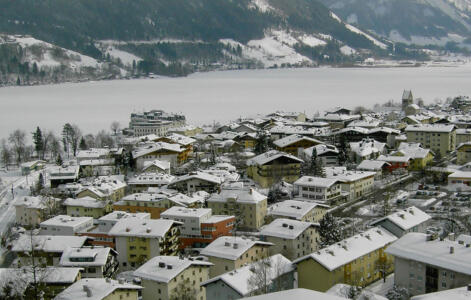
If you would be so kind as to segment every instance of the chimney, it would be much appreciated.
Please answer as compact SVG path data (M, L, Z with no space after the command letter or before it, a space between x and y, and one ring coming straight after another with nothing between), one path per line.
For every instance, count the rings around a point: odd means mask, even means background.
M119 278L118 280L119 284L124 284L124 279L123 278Z
M449 233L448 238L450 241L455 241L455 233Z
M470 244L466 244L466 248L470 248Z
M254 189L250 188L249 193L251 196L253 194L253 190Z
M282 226L283 227L288 227L288 224L287 223L283 223Z
M467 291L471 291L471 284L468 284L467 289Z
M294 229L294 226L293 225L289 225L289 229L292 229L290 230Z
M233 249L238 249L238 244L236 243L233 244Z
M151 228L149 227L146 229L146 233L150 233L151 232Z
M452 245L450 248L450 254L453 254L454 252L454 248Z
M229 242L225 242L225 246L228 247L230 247L230 243Z

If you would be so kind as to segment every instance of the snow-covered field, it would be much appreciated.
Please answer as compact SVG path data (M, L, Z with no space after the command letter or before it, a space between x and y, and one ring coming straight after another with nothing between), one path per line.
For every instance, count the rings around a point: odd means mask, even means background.
M40 46L42 50L41 52L34 53L30 51L26 54L30 57L31 64L35 62L40 67L46 66L51 67L55 67L64 64L68 65L73 68L88 67L99 67L101 64L93 58L71 50L63 49L63 54L68 57L64 58L61 53L60 58L53 56L53 51L60 48L49 43L31 37L23 36L18 36L8 35L5 39L1 39L0 43L17 43L23 47L30 47L34 45Z

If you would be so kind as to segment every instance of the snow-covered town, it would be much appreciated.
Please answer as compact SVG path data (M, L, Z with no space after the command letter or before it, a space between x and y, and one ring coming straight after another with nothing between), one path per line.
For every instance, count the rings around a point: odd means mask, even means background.
M60 129L31 128L29 132L14 130L0 144L0 299L77 299L207 300L230 299L404 300L471 299L471 98L452 94L447 100L428 103L414 96L412 89L397 92L397 99L370 107L336 107L324 112L289 112L281 111L204 126L188 123L185 115L156 109L130 113L128 124L113 123L94 134L82 131L79 125L67 123Z

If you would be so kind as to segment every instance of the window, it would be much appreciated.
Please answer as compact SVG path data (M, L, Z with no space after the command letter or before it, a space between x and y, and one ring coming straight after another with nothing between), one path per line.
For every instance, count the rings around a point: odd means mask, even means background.
M446 288L447 284L446 286L446 282L442 282L441 286L444 288Z

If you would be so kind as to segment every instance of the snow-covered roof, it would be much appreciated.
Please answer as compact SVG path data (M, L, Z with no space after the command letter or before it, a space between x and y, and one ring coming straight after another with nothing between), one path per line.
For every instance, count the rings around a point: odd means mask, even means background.
M65 250L62 254L59 265L66 267L75 266L77 267L82 266L104 266L107 262L110 252L116 253L112 248L106 247L100 247L94 246L92 247L70 247Z
M346 167L324 167L324 170L327 178L334 178L339 180L339 181L347 183L365 179L365 178L372 177L376 174L375 172L363 171L359 171L347 170Z
M11 282L14 284L10 286L16 294L23 294L28 287L28 285L34 282L34 273L32 268L28 266L26 266L19 268L0 268L0 296L4 296L3 292L5 286ZM48 284L63 284L65 285L74 283L80 273L83 269L82 268L50 267L38 268L35 269L37 281Z
M307 148L303 150L304 155L310 158L312 155L312 154L314 147L316 150L316 154L319 156L321 156L327 153L331 153L333 155L337 155L339 154L339 150L333 145L324 144L321 144Z
M343 240L332 245L295 260L293 263L298 263L309 258L313 259L330 271L334 270L365 255L383 247L397 240L397 237L385 229L379 227L374 227L364 232Z
M54 299L57 300L101 300L103 299L117 290L139 290L143 288L137 285L131 284L124 282L120 282L116 280L101 278L86 278L80 280L73 284L63 291L57 295Z
M466 286L464 287L456 288L437 292L420 295L415 296L410 299L413 300L442 300L446 299L459 300L467 300L471 299L471 291L467 289L469 288Z
M211 202L226 202L230 199L235 199L236 202L243 203L257 203L266 200L268 197L260 193L256 190L252 188L247 189L241 188L235 188L233 189L229 186L230 187L224 186L219 194L214 194L206 201Z
M93 223L93 218L91 217L73 217L66 215L58 215L56 216L51 218L47 220L40 223L41 228L42 227L47 226L59 226L76 227L88 222L92 221Z
M170 168L170 162L166 161L158 160L153 160L151 161L146 161L143 163L144 169L143 167L143 171L145 171L149 168L153 166L155 166L160 169L163 170L169 170Z
M39 197L29 196L23 196L21 197L15 201L14 206L22 206L26 208L37 209L41 209L45 208L45 204L43 199Z
M295 184L294 185L304 186L328 188L338 182L338 180L334 178L328 178L309 176L303 176L293 183Z
M123 211L114 211L110 213L99 218L99 220L106 221L118 221L122 219L130 218L145 219L150 219L150 213L131 213Z
M346 300L343 298L325 293L307 289L299 288L295 289L291 289L278 292L265 294L263 295L244 298L244 299L249 300L284 300L288 299L305 300Z
M460 242L461 240L463 244L471 244L471 235L461 234L456 238L456 241Z
M318 144L322 144L322 142L318 140L308 137L298 134L293 134L286 137L277 140L273 142L274 145L278 147L283 148L295 143L302 141L307 141Z
M213 265L212 263L191 258L181 258L177 256L156 256L149 260L135 271L134 270L134 275L140 278L146 279L158 282L168 283L179 274L188 268L192 266L198 266L209 267Z
M416 125L410 125L405 128L406 133L407 132L433 132L446 133L451 132L455 129L455 125L437 124L418 124Z
M383 143L376 141L377 140L367 138L359 142L351 142L349 143L351 151L358 155L358 156L362 157L370 155L374 153L383 153L385 149L385 143Z
M249 280L258 271L257 267L260 262L255 262L234 270L225 273L215 277L201 284L203 287L220 280L229 286L242 296L247 296L259 287L250 284ZM280 254L276 254L263 261L267 263L267 267L263 269L267 282L271 282L280 276L294 271L294 268L289 259Z
M466 246L465 244L459 244L459 242L446 239L443 240L437 239L427 241L427 235L424 233L408 233L387 248L385 252L394 256L416 261L443 268L452 271L469 275L471 275L471 248ZM451 253L451 247L453 247L453 253Z
M110 155L110 149L108 148L90 148L92 149L84 150L79 150L76 155L76 158L80 160L85 159L96 159L105 157L109 155Z
M92 181L83 183L79 189L78 193L80 193L87 190L101 198L106 197L111 195L118 190L127 187L126 183L124 182L116 176L100 176Z
M164 137L174 142L175 143L185 146L193 144L196 140L190 137L175 133L172 133Z
M73 198L67 198L63 203L64 206L74 206L92 208L104 208L106 204L105 202L88 196L80 198L75 199Z
M141 173L136 175L128 180L128 185L150 184L154 184L165 185L170 183L175 180L175 176L169 174L159 173Z
M89 237L83 236L60 236L38 235L32 237L32 240L30 235L24 234L19 237L15 242L12 249L15 252L20 252L31 251L33 243L35 251L54 252L59 253L63 252L66 248L71 247L82 247L85 243Z
M397 226L403 230L408 230L432 218L431 216L419 209L412 205L411 207L395 212L385 217L375 221L370 224L373 225L377 225L386 219L393 223Z
M389 162L398 163L408 163L412 158L409 156L404 156L386 155L380 155L377 159L377 160Z
M79 165L73 165L71 166L64 166L66 167L61 166L51 167L49 170L49 176L50 180L57 180L72 179L76 179L78 176L79 171L80 167Z
M390 165L389 163L385 161L371 160L363 160L357 167L358 170L377 171L382 170L382 168L386 165Z
M182 176L180 176L173 180L171 184L173 184L189 180L196 179L197 179L209 182L216 184L220 184L224 181L219 177L205 172L195 171L197 172L191 172Z
M257 245L266 246L270 246L274 244L265 242L234 236L223 236L218 238L212 242L206 247L201 251L201 255L216 257L222 258L230 260L236 260L249 249Z
M271 150L269 151L247 160L247 165L263 165L282 157L286 158L296 163L301 163L304 161L292 155L282 152L275 150Z
M316 227L319 225L313 223L281 218L278 219L276 219L269 224L262 227L259 233L263 236L269 236L282 238L287 239L295 239L307 229L310 227Z
M148 144L137 149L132 152L132 155L134 159L138 158L147 154L160 151L171 152L179 153L185 150L185 149L180 146L182 145L177 144L173 144L162 142L157 142L152 144Z
M409 156L414 159L421 158L426 158L426 156L432 151L429 149L425 149L421 147L420 143L413 143L401 142L398 148L398 152L402 153L405 156Z
M169 218L182 217L189 217L200 218L209 214L213 211L209 208L188 208L176 206L174 206L161 213L161 218L165 219Z
M302 201L292 200L287 200L274 204L268 208L268 215L282 216L291 218L295 218L300 220L307 214L317 207L322 207L326 209L328 206L320 204L313 202Z
M153 237L158 238L164 237L165 235L170 229L174 224L180 224L180 223L170 220L157 219L143 220L132 218L126 218L128 219L121 220L116 223L109 232L108 234L112 236L127 236L149 238Z

